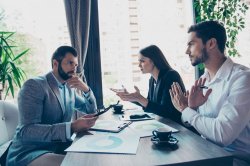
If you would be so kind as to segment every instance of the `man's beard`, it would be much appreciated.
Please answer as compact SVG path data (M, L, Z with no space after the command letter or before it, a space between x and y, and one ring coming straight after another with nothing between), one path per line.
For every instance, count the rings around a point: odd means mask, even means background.
M201 56L196 58L194 62L193 61L192 65L195 66L199 64L204 63L208 58L208 54L206 48L203 48L201 54Z
M67 80L73 76L69 75L69 74L73 72L68 72L66 73L62 68L61 63L59 63L58 68L58 73L59 75L63 80Z

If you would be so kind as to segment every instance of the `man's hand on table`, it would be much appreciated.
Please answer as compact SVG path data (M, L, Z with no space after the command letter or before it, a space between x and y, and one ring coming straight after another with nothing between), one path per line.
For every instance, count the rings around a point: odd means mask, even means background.
M89 115L85 115L76 120L71 123L71 131L72 133L76 132L77 133L79 132L88 130L90 128L95 125L95 123L98 117L93 116L96 114L87 114Z

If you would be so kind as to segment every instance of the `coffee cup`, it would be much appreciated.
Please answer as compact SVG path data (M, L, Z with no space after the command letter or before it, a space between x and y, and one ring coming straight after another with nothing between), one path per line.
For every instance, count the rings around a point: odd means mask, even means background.
M117 105L114 105L113 110L114 108L114 113L118 113L116 114L122 113L123 105L119 104L115 104Z
M170 129L166 128L159 128L157 129L152 131L152 133L154 137L159 139L161 141L168 141L170 136L171 136L172 131Z

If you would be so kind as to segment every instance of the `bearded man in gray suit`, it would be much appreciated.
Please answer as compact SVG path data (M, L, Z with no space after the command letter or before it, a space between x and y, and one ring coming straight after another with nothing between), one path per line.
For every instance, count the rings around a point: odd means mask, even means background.
M6 164L10 166L43 165L60 165L64 157L64 150L72 143L71 136L73 133L87 130L95 124L96 118L94 116L96 109L96 101L92 91L79 77L75 75L78 62L77 53L75 49L69 46L60 46L54 53L52 57L52 71L44 76L42 76L27 80L24 84L19 93L18 100L18 104L20 115L20 121L16 131L16 134L10 147L8 152ZM86 115L76 120L71 122L71 118L74 110L77 110L86 113ZM78 95L75 91L76 89L81 91L82 95Z

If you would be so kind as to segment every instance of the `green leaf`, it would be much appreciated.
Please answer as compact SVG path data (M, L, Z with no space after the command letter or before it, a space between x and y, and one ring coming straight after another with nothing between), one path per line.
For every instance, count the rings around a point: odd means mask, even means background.
M0 59L1 57L0 66L0 81L4 87L2 88L6 88L5 93L5 99L9 92L10 92L13 98L14 96L15 87L19 87L20 88L25 76L25 72L17 65L20 63L19 59L25 55L30 50L28 49L27 49L18 54L15 54L17 46L13 45L16 41L13 41L13 36L16 32L10 32L0 31Z
M18 59L24 55L30 50L28 49L24 51L15 57L13 60L14 61Z
M6 98L9 92L10 88L7 88L5 95L4 100L6 100Z
M10 90L13 97L14 97L14 89L11 76L9 75L7 75L8 79L8 83L9 87L8 87Z
M11 62L10 64L11 64L13 76L14 79L13 79L16 85L18 85L18 87L21 87L21 80L22 80L20 76L21 74L18 69L15 65L15 64Z
M227 49L227 53L231 56L233 56L240 55L235 47L235 43L237 38L237 36L242 29L245 28L245 19L246 11L247 11L249 7L244 3L240 0L225 0L221 1L215 0L194 0L194 6L196 11L195 15L195 20L198 22L197 20L201 21L205 20L209 20L216 19L224 23L225 27L227 31L227 36L228 40L226 44ZM198 8L200 12L197 12Z

